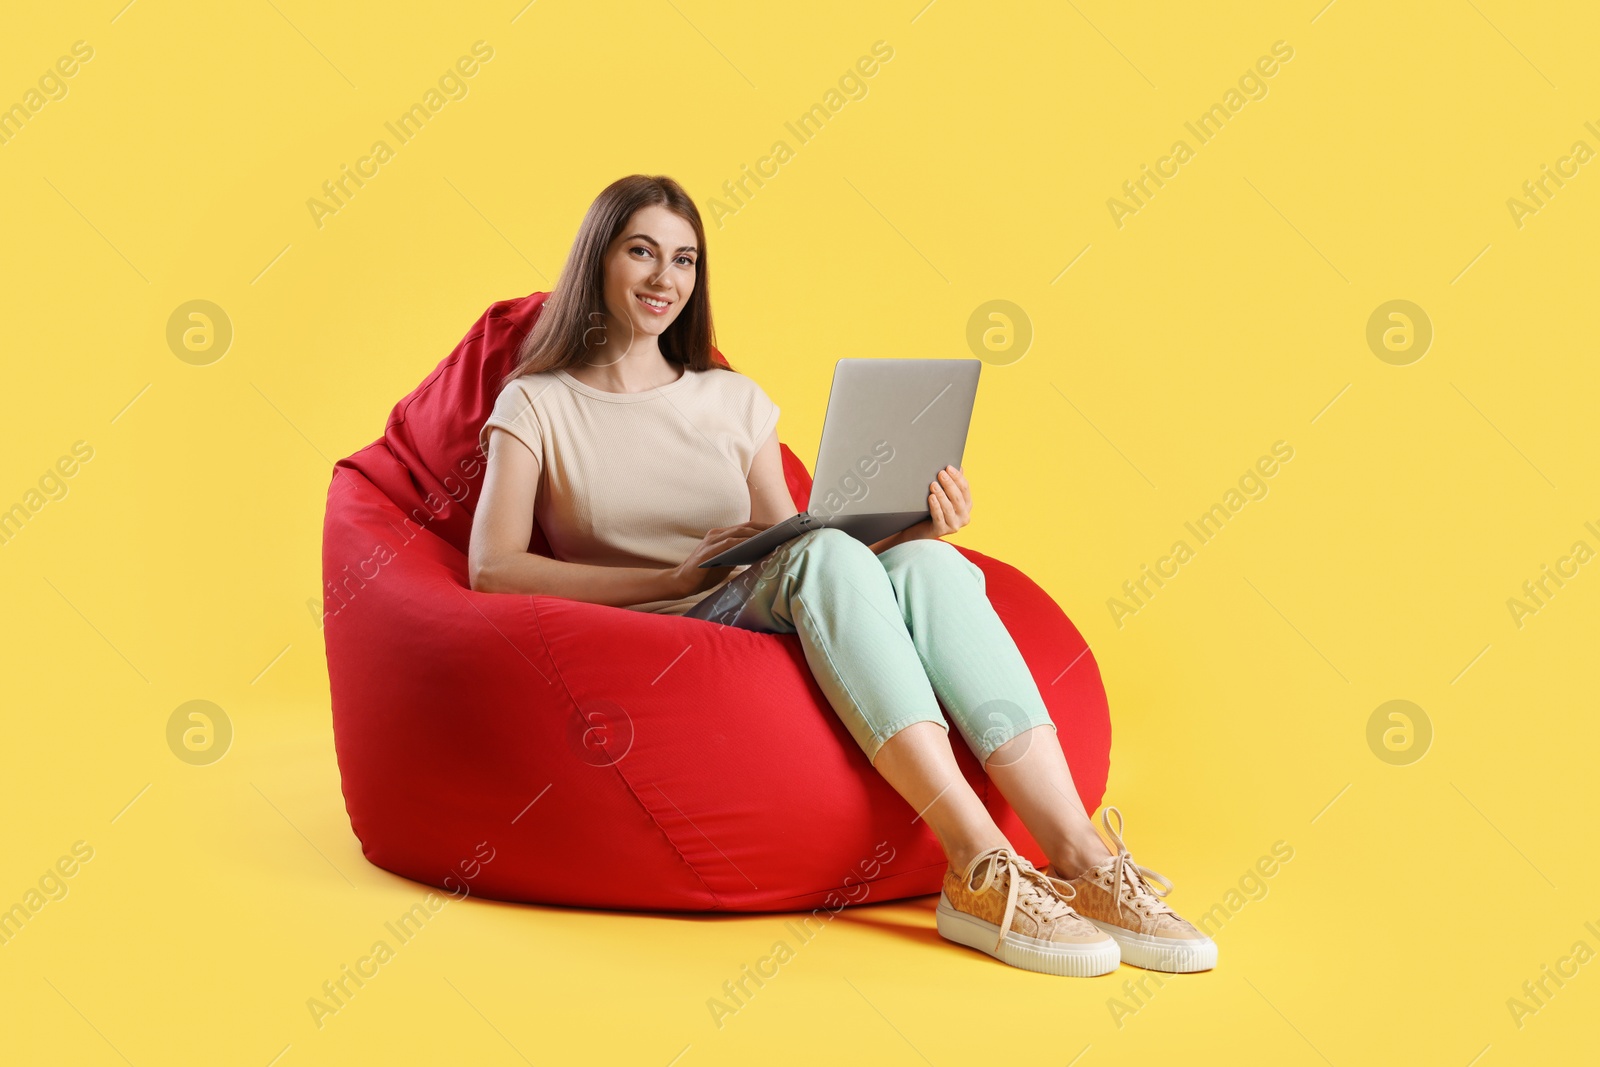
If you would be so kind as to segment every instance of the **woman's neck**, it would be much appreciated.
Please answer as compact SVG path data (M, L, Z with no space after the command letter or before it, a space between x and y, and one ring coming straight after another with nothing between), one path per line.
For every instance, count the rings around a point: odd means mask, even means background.
M622 393L644 392L675 382L687 369L666 359L651 337L650 344L638 339L629 349L618 352L608 346L589 349L580 361L566 368L567 372L584 384L604 391Z

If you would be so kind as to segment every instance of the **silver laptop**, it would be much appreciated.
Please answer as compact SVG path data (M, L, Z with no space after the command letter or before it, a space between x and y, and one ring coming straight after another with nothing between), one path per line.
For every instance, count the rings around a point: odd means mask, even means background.
M961 466L982 363L979 359L848 358L837 361L815 468L808 509L767 529L699 565L704 568L751 564L787 541L822 526L841 529L869 545L931 517L927 502L931 484L946 465Z

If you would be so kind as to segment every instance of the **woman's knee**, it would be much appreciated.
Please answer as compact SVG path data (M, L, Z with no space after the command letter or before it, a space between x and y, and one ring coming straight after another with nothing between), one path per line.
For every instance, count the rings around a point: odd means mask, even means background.
M910 573L926 570L935 571L955 570L975 578L980 588L984 588L985 581L983 571L949 542L933 538L918 538L894 546L879 554L879 559L892 578L898 580Z
M806 565L815 565L830 572L876 566L874 555L869 547L844 531L830 527L821 527L807 532L789 541L763 559L758 565L764 577L771 577L784 570Z

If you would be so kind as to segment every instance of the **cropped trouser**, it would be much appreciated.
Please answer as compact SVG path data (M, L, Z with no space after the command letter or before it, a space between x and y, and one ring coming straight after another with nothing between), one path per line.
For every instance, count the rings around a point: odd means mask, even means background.
M871 762L885 742L912 722L930 721L950 730L938 706L941 701L974 754L983 762L1003 743L1034 726L1053 724L1024 659L987 598L983 572L952 545L932 538L907 541L876 554L866 545L838 529L822 528L788 541L700 601L687 615L760 632L797 633L810 668L822 691Z

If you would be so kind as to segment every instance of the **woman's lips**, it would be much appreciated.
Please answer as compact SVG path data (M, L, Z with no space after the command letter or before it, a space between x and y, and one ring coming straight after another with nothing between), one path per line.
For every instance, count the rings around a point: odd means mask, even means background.
M662 306L654 306L647 302L643 294L636 295L636 300L651 313L657 315L663 315L670 309L670 301L665 302Z

